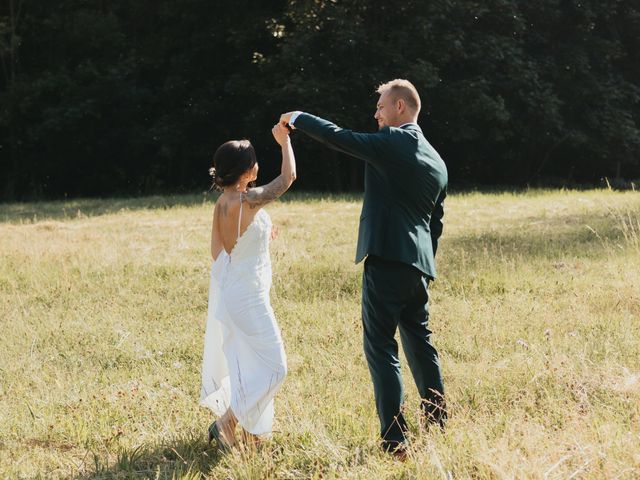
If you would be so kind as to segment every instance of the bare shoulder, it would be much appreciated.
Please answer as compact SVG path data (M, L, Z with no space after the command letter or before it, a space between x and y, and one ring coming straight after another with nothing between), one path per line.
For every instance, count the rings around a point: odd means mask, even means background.
M280 175L267 185L249 189L245 195L243 195L243 200L253 209L260 208L278 198L288 189L295 177L290 179L285 178L283 175Z
M218 212L218 215L224 218L228 216L233 208L233 200L227 197L223 193L217 200L215 204L215 211Z

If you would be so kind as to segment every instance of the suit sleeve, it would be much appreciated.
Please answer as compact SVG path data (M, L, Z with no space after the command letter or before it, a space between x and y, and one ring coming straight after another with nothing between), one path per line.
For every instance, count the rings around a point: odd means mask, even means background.
M310 114L302 112L295 119L294 126L312 138L335 150L345 153L365 161L375 166L383 163L390 139L390 132L388 126L376 133L360 133L349 130L343 129L328 121Z
M435 258L438 245L438 241L443 231L443 224L442 220L444 215L444 201L446 197L446 187L440 194L437 200L432 213L430 223L430 227L432 246L433 254Z

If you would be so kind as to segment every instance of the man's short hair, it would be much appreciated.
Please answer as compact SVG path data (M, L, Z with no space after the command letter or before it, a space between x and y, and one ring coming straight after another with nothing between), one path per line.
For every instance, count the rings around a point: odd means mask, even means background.
M396 102L399 99L403 99L409 107L419 113L421 106L421 101L418 93L415 87L410 81L403 79L394 79L379 86L376 91L381 95L386 92L390 92Z

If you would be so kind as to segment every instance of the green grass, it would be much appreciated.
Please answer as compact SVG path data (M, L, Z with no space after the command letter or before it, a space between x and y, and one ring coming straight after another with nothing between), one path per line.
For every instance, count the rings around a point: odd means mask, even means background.
M407 464L396 464L377 450L377 424L369 375L361 350L360 305L361 266L353 265L360 201L358 196L291 195L267 208L280 233L272 248L274 275L272 302L283 333L290 372L278 396L274 438L257 452L222 456L206 447L205 431L212 418L208 411L198 406L200 364L206 312L210 261L208 252L212 196L158 197L0 205L0 478L322 479L540 478L640 478L640 195L634 192L537 190L517 193L457 193L448 198L444 234L438 254L439 280L431 286L431 325L442 360L451 418L446 433L421 430L415 386L405 368L408 416L411 423L412 450Z

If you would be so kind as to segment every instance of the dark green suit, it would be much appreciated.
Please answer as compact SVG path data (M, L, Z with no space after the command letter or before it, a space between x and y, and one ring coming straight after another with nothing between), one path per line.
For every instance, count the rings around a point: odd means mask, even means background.
M361 159L365 161L365 193L359 228L356 263L366 258L363 280L362 310L364 333L364 348L374 384L377 408L381 423L381 435L387 448L393 447L404 441L406 423L401 412L403 394L397 343L394 338L398 326L406 356L423 402L423 407L428 419L444 425L444 393L437 352L431 343L428 327L428 282L436 278L435 255L442 230L443 205L448 178L446 166L440 156L425 138L418 124L407 124L400 127L386 127L375 133L358 133L342 129L327 121L302 112L294 121L294 127L330 147Z

